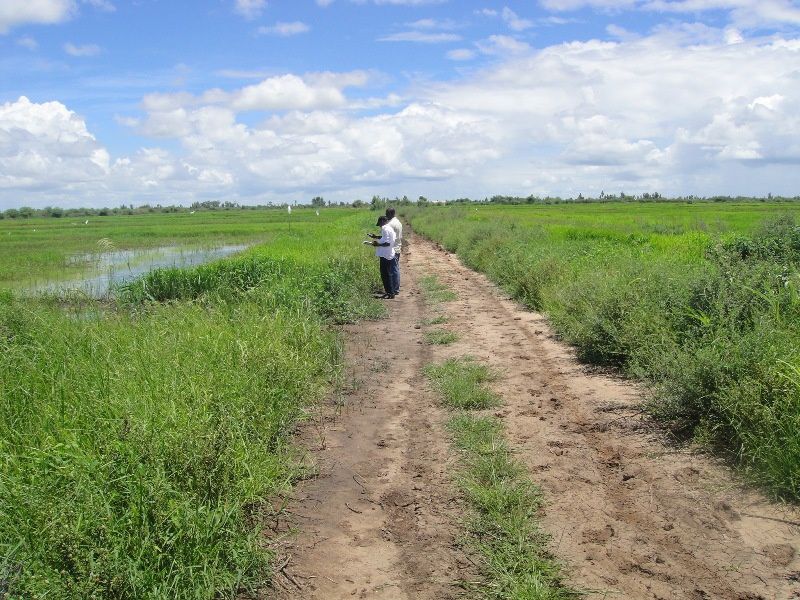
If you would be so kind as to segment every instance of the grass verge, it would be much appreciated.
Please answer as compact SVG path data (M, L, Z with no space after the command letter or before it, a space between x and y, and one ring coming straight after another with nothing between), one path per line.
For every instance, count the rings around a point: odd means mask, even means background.
M154 271L126 288L118 304L98 304L86 298L80 306L49 299L22 299L0 289L0 597L56 600L166 598L185 600L232 598L263 583L269 576L270 556L256 516L265 499L288 490L299 472L289 447L293 426L341 375L341 339L330 323L376 316L384 309L369 296L378 274L371 256L349 246L370 215L355 213L334 225L330 221L288 232L274 243L224 261L190 269Z
M454 444L460 451L460 466L457 479L473 513L467 519L469 542L483 558L480 567L485 580L479 584L471 584L467 587L479 597L489 600L556 600L578 598L578 593L563 584L560 566L548 551L549 536L538 527L537 516L542 504L542 493L527 477L524 467L514 458L504 439L501 423L496 418L459 411L448 423ZM426 374L448 405L457 408L485 408L487 396L496 404L500 399L487 388L486 383L496 376L491 370L468 357L426 367Z

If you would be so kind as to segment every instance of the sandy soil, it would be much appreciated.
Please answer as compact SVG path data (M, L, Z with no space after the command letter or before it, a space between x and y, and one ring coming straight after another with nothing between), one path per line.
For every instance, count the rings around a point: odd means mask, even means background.
M326 428L305 428L304 438L321 466L321 477L301 484L290 510L301 533L285 552L287 564L276 576L274 598L452 598L461 593L456 582L474 577L474 568L458 542L461 505L450 478L453 458L442 427L446 418L419 373L425 363L468 354L487 362L504 374L495 386L506 402L497 414L504 422L510 442L548 498L542 524L553 536L552 551L566 563L571 583L594 597L681 599L800 599L800 511L767 502L759 493L742 487L728 469L704 455L670 445L638 409L643 392L630 382L596 373L578 362L570 348L555 339L542 316L522 309L481 275L465 268L456 257L417 237L403 267L404 293L391 304L392 321L361 324L348 330L348 351L352 388L341 411L328 407ZM450 346L425 346L418 323L431 314L420 298L415 281L429 273L458 293L458 300L441 306L460 339ZM380 350L384 338L393 335L389 352ZM388 372L391 383L384 388L381 375Z

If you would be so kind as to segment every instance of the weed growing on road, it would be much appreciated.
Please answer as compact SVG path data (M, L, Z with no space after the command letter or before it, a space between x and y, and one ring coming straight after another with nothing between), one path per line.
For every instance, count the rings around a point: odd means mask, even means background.
M427 326L445 324L449 322L449 318L445 315L439 315L432 318L425 319L421 322L423 326Z
M434 274L423 277L420 281L420 285L424 299L427 304L434 304L453 301L457 299L456 293L440 283Z
M429 365L425 367L425 373L432 383L437 392L442 396L446 404L452 408L459 409L486 409L499 404L500 398L483 384L495 379L496 375L488 367L477 362L469 357L464 358L450 359L439 365Z
M497 419L461 413L450 420L448 424L456 446L462 451L458 482L475 514L467 521L472 543L485 560L482 565L487 581L475 588L482 598L494 600L559 600L578 597L577 593L561 584L561 568L547 551L549 536L538 527L537 516L542 504L541 492L527 477L524 467L514 460L511 452L503 438L502 426Z
M436 329L434 330L426 331L424 334L424 340L427 344L436 345L448 345L458 340L459 336L454 332L443 329Z
M484 559L481 567L487 580L474 588L482 598L494 600L556 600L578 597L575 593L562 585L560 568L546 550L549 539L537 526L537 515L542 501L540 491L527 477L524 467L516 461L504 440L501 423L496 418L475 416L465 412L459 412L448 424L455 444L462 452L458 481L474 513L467 523L471 542ZM485 385L498 376L488 367L467 356L426 367L425 373L448 405L456 410L483 409L499 404L500 398Z

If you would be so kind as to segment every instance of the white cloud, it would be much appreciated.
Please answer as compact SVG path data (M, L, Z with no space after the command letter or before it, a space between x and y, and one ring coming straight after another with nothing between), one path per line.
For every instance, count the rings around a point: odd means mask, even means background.
M38 42L33 38L29 36L25 36L17 39L17 45L18 45L32 51L37 50L39 46Z
M372 0L375 4L380 5L395 5L418 6L435 4L439 4L447 2L449 0Z
M5 0L0 3L0 34L6 33L13 27L26 24L53 24L63 22L72 16L77 8L73 0L27 0L23 1Z
M234 9L235 12L247 19L254 19L261 15L267 4L266 0L235 0Z
M519 32L530 28L534 26L534 22L528 19L521 18L519 15L507 6L500 11L493 9L484 9L476 10L475 14L486 17L493 18L500 18L511 30Z
M18 201L22 189L46 204L70 194L78 204L126 201L188 201L211 196L254 201L325 193L326 198L347 199L372 193L438 196L481 196L494 193L587 194L608 191L714 194L719 193L797 193L800 182L800 80L797 76L800 40L780 37L731 41L731 30L694 27L662 28L652 35L611 41L570 42L534 50L511 37L484 42L482 50L494 52L491 63L459 79L409 88L403 96L368 99L349 97L349 87L367 85L376 77L365 72L289 74L267 77L254 85L189 93L150 94L142 100L143 115L117 119L154 140L139 152L112 160L79 118L60 103L33 104L25 98L0 107L0 203ZM265 111L256 122L248 111Z
M796 75L800 49L800 40L743 41L730 45L725 31L703 31L703 44L687 38L690 33L665 30L649 37L618 42L574 42L528 52L479 73L470 81L441 86L430 94L431 100L457 110L479 111L496 119L508 136L508 155L523 156L528 166L518 165L520 181L548 183L537 189L586 191L602 185L685 193L757 193L755 169L770 173L771 183L794 195L800 182L795 172L800 160L800 115L788 107L800 104L800 80ZM514 174L514 161L510 159L496 171Z
M452 33L438 32L428 32L416 30L399 32L381 37L376 41L387 42L404 42L427 43L446 43L462 40L461 36Z
M768 24L786 23L795 25L800 24L800 7L791 0L541 0L541 5L550 10L567 11L588 7L609 10L638 9L661 12L686 13L700 13L713 10L728 11L733 22L744 27L756 27Z
M620 26L613 24L609 24L606 28L606 32L611 36L620 40L627 40L629 41L637 39L639 35L624 28Z
M519 17L514 11L505 6L501 13L502 20L509 26L509 28L515 31L522 31L533 26L533 22L529 20Z
M560 11L566 11L575 10L586 7L606 9L620 9L634 7L640 0L540 0L540 4L546 9Z
M475 44L482 53L492 55L509 55L525 53L530 50L530 46L525 42L520 41L513 37L502 35L494 35Z
M109 0L83 0L83 2L92 6L100 10L107 12L114 12L116 9L115 5Z
M109 154L88 131L83 120L58 102L32 103L25 97L21 97L16 101L0 105L0 189L46 190L82 183L103 181L109 170Z
M232 95L231 104L233 108L240 111L245 110L268 110L329 108L341 106L346 102L341 87L333 85L311 85L300 77L290 74L269 78L257 84L243 88Z
M307 24L299 21L295 21L293 22L279 22L272 25L259 27L258 33L262 34L275 35L283 37L287 37L309 32L310 28Z
M432 30L453 30L462 27L461 24L451 19L443 19L424 18L406 24L408 27L413 29Z
M71 43L64 43L64 51L68 54L75 57L89 57L98 55L101 51L100 47L94 44L88 44L79 46Z
M151 119L157 117L160 121L153 126L156 131L162 131L161 121L165 119L173 124L180 120L182 110L205 105L216 105L223 106L235 111L256 111L311 110L340 107L346 105L345 88L363 86L369 81L370 75L367 71L338 72L325 72L309 73L302 76L287 74L268 77L257 83L231 91L227 91L217 88L207 90L198 97L186 92L172 93L155 93L146 95L143 99L142 108L150 114Z
M465 48L460 48L451 50L446 53L446 57L451 60L458 61L464 61L473 59L476 55L475 51Z

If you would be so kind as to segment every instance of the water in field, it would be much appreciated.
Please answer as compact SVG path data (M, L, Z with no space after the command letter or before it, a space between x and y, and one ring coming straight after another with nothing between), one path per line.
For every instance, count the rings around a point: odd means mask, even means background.
M225 245L211 248L189 248L177 246L168 246L146 249L110 251L106 252L75 255L68 260L68 265L78 265L85 266L85 270L80 278L50 282L34 286L33 291L40 293L68 293L75 292L97 298L106 298L112 296L115 288L145 274L154 269L169 267L190 267L226 257L246 249L248 245Z

